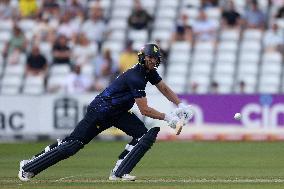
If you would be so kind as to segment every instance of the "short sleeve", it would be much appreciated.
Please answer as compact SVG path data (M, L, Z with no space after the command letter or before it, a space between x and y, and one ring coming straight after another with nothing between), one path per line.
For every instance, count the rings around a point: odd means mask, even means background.
M154 85L158 84L162 79L156 70L154 70L150 72L148 76L148 79L151 84Z
M138 77L129 77L127 81L127 84L130 89L131 92L134 98L139 98L144 97L146 96L145 89L146 85L145 82Z

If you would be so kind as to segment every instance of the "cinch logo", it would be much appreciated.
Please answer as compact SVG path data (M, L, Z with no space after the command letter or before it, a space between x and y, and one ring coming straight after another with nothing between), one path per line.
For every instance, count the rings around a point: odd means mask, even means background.
M78 103L76 99L74 99L65 97L63 98L62 98L55 100L54 107L54 127L58 129L71 129L75 127L78 121L78 112L79 108L78 107Z
M10 113L5 113L0 111L0 130L4 130L10 128L10 129L15 131L19 131L23 129L25 124L24 123L24 113L19 111L15 111Z
M273 97L269 95L264 95L260 97L260 104L252 103L248 104L244 106L241 112L242 114L242 121L243 125L250 127L260 127L269 128L283 126L284 128L284 104L280 103L274 104L272 106L273 98Z

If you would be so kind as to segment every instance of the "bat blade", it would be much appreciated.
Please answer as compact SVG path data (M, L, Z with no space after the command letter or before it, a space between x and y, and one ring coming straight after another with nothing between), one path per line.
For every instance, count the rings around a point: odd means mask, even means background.
M181 119L176 125L176 130L175 128L176 135L179 135L180 134L182 130L184 125L185 125L184 119Z

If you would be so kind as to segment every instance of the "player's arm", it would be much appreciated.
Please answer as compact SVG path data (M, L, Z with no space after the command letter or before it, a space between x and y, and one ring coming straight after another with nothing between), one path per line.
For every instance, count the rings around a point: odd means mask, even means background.
M178 106L181 102L177 95L173 92L173 89L172 91L168 85L167 85L162 81L161 81L155 85L158 89L168 100L172 102Z
M147 116L152 118L166 121L171 128L176 128L177 122L178 124L179 119L176 115L170 114L168 114L162 113L148 106L147 102L147 98L146 97L143 97L139 98L135 98L136 103L139 109L142 114L142 115Z
M168 85L167 85L162 81L160 81L160 82L156 84L156 86L159 90L168 100L172 102L178 106L178 108L176 108L175 113L179 118L183 118L188 121L189 120L192 118L194 113L192 107L186 104L181 102L177 95L172 91Z
M181 102L177 95L172 91L168 85L167 85L162 81L160 81L160 82L156 84L156 86L161 93L170 101L177 105L179 107L175 109L176 116L177 114L179 118L185 118L186 120L190 120L193 116L193 111L192 107L186 104Z
M147 98L146 97L143 97L139 98L135 98L135 101L142 115L153 118L154 119L165 120L165 114L158 111L153 108L149 107L147 102Z
M177 117L169 114L162 113L158 111L153 108L149 107L148 104L145 91L145 83L140 80L136 77L129 77L129 80L128 78L127 83L131 91L137 105L142 115L153 118L154 119L164 120L168 122L169 126L174 127L177 122Z

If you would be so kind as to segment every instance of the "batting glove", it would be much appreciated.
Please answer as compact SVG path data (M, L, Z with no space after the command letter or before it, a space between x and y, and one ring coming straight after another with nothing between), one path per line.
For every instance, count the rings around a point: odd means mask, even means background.
M178 122L180 120L175 114L171 113L170 114L166 114L164 120L168 123L168 127L169 126L174 129L175 129Z
M180 103L179 105L178 103L178 108L175 109L175 113L181 120L182 118L186 121L189 121L191 118L192 120L192 118L194 114L194 110L193 112L192 106L188 105L184 103Z

